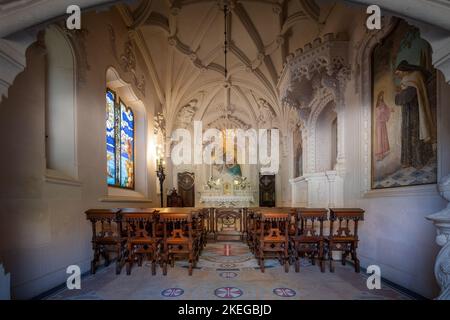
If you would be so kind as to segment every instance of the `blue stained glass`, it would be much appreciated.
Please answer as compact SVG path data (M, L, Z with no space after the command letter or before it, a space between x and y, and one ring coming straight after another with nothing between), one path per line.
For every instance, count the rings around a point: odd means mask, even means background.
M127 108L123 103L120 103L120 139L121 143L120 164L120 186L126 188L134 188L134 115L131 109Z
M115 95L112 91L108 90L106 93L106 140L107 162L107 181L108 185L115 185L117 176L116 163L116 140L115 117Z
M133 111L120 101L120 103L117 103L118 99L114 92L108 89L106 93L106 141L107 163L107 182L109 186L133 189L135 184L134 173L134 116Z

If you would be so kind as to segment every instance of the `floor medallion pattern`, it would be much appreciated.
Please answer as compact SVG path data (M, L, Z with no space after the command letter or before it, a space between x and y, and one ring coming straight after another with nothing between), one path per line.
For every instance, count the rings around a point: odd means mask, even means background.
M274 294L280 297L287 298L293 297L296 295L296 291L292 289L288 288L275 288L273 291Z
M161 294L164 297L169 297L167 298L174 297L178 297L184 294L184 290L180 288L169 288L162 291Z
M243 291L241 289L234 287L220 287L222 288L217 288L214 292L215 296L219 298L228 299L233 299L238 298L243 295Z
M295 273L294 266L290 267L289 273L285 273L283 268L277 260L265 260L266 269L263 274L260 270L257 262L245 243L231 242L210 242L204 249L192 276L188 276L187 261L177 261L174 267L169 267L166 276L162 275L162 270L158 264L156 275L152 275L150 265L147 261L143 263L143 267L134 265L131 271L131 275L126 275L125 268L119 275L115 275L115 264L97 270L96 274L83 277L81 281L82 290L72 290L62 289L50 295L45 299L56 300L94 300L98 299L109 300L123 299L138 300L184 299L189 300L232 299L268 300L275 299L321 300L325 299L332 300L377 300L410 299L410 297L404 294L382 282L382 290L369 290L366 285L367 277L364 273L357 274L350 265L343 266L339 263L335 264L335 273L330 273L328 267L325 273L321 273L319 265L312 265L308 259L302 259L300 273ZM230 244L230 256L225 256L224 244Z
M223 278L229 279L234 278L235 278L239 275L238 274L237 272L221 272L219 275Z

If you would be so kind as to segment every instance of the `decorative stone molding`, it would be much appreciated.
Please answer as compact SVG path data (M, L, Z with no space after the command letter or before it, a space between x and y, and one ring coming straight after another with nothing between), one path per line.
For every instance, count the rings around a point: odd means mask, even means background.
M327 34L322 38L317 38L311 43L306 44L304 48L296 51L294 55L289 56L278 83L281 103L295 108L302 123L302 136L306 138L303 148L303 161L305 168L305 173L313 173L321 171L316 168L316 156L317 152L316 129L317 121L324 108L334 101L334 106L338 119L338 143L337 148L338 152L336 169L339 175L343 176L345 172L344 140L345 134L344 115L343 117L345 103L344 94L347 83L350 78L350 67L348 61L348 41L345 34Z
M303 154L305 155L304 161L306 164L306 172L311 173L317 172L316 169L316 161L318 146L318 142L316 136L316 132L317 120L319 116L326 106L336 100L336 98L331 90L324 88L317 91L315 97L311 103L309 110L314 110L310 111L308 119L305 126L309 130L303 132L306 138L307 152Z
M328 87L333 89L337 97L341 97L350 73L350 68L348 64L348 42L347 38L343 33L337 34L327 34L322 38L317 38L311 43L306 44L303 49L298 49L295 54L287 57L287 62L284 66L278 85L281 101L295 106L300 109L308 107L311 98L316 90L322 87ZM294 90L299 86L310 91L306 94L310 99L303 100L296 96Z
M70 44L73 52L76 63L77 83L78 85L82 84L86 82L86 74L90 69L90 67L87 56L86 43L86 38L89 33L86 29L76 30L68 30L66 27L64 21L57 24L61 33L63 33Z
M157 135L158 135L159 132L164 137L166 137L166 122L164 116L162 112L158 112L157 115L154 116L154 134Z
M120 66L122 71L126 73L130 73L132 77L134 86L139 90L141 94L145 97L145 93L146 83L145 79L144 74L138 75L136 66L136 50L133 42L135 35L132 30L128 35L129 37L124 46L123 53L119 55L117 50L116 37L114 29L112 25L108 25L108 29L110 38L110 44L112 52L115 58L118 62Z
M59 16L65 15L68 6L70 5L77 4L80 8L84 8L104 5L108 7L114 3L109 0L77 0L75 4L73 0L60 0L56 1L40 0L4 0L0 2L0 37L11 35L17 32L53 19Z
M271 128L274 120L275 118L275 114L272 107L269 102L261 98L258 101L258 108L257 121L258 123L260 128Z
M296 128L300 125L300 121L296 109L290 106L285 104L281 109L277 117L274 121L274 127L279 128L281 137L281 155L285 158L289 156L290 154L293 155L293 149L292 151L293 143L293 133Z
M217 118L209 123L208 123L206 127L209 128L214 128L219 130L232 129L240 129L247 130L252 127L246 123L242 120L235 116L231 115L227 116L223 115Z
M292 205L296 206L315 207L339 207L344 205L343 194L343 178L335 171L326 171L326 172L307 174L301 177L295 179L291 179L290 182L292 186Z
M442 247L436 258L434 271L437 282L441 289L441 294L435 299L442 300L450 300L450 203L448 203L447 207L441 211L426 217L428 220L432 221L437 229L436 243ZM450 175L444 177L439 185L439 190L442 197L450 202Z
M39 33L35 31L18 33L7 39L0 39L0 103L3 98L8 96L8 89L13 83L18 74L24 70L26 66L26 51L36 40L42 48L45 48L45 43L43 39L38 39L38 34L43 34L43 32ZM66 29L63 23L56 23L57 27L66 38L70 45L74 55L76 63L77 81L78 85L85 82L86 78L86 73L90 68L87 58L85 43L85 39L87 32L85 29L73 31Z
M26 50L32 43L36 41L36 34L22 33L6 39L0 39L0 104L4 96L8 97L8 89L13 83L17 75L25 69L26 65Z
M356 52L355 59L355 66L353 70L354 79L358 79L355 83L355 92L359 93L371 85L364 82L367 78L367 74L370 70L370 66L368 62L371 61L371 55L374 47L381 42L383 38L387 36L394 28L397 22L398 22L398 18L393 17L389 16L383 16L381 24L384 27L380 30L372 30L366 29L366 32L363 38L355 44L354 48ZM362 87L365 85L365 88Z
M178 114L176 120L176 126L179 128L186 128L192 124L192 121L198 108L197 109L198 100L194 99L187 103L189 104L183 106L178 112Z

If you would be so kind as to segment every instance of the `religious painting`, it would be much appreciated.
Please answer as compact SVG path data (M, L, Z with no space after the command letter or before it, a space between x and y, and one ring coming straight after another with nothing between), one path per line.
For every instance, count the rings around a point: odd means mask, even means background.
M107 182L108 186L130 189L134 189L134 150L135 138L134 134L135 126L135 121L133 111L124 104L112 90L107 89L106 94L106 147L107 169Z
M428 43L420 37L420 33L418 29L409 25L404 20L399 20L398 24L390 34L379 44L374 48L372 66L373 73L372 86L372 189L378 189L429 184L434 184L437 180L436 129L436 72L431 63L431 49Z
M223 194L226 195L231 195L232 193L232 186L230 182L224 182L223 187Z
M107 160L107 181L108 185L114 185L116 181L116 143L115 120L115 94L112 90L107 90L106 95L106 138Z
M120 103L120 110L121 118L120 122L121 138L121 145L120 166L121 170L120 183L120 187L127 188L134 189L134 115L131 109L126 107L121 101Z

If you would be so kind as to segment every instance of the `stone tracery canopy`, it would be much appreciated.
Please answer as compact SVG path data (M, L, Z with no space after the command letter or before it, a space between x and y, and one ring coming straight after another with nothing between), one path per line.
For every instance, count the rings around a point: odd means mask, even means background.
M330 92L334 97L338 104L343 104L342 98L346 83L350 75L350 67L348 61L348 42L345 34L340 33L338 34L326 34L323 38L317 38L311 43L306 44L303 49L298 49L295 54L288 57L279 81L280 100L285 104L289 105L297 109L302 120L307 122L312 113L316 96L324 97L324 90Z

